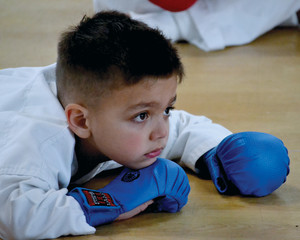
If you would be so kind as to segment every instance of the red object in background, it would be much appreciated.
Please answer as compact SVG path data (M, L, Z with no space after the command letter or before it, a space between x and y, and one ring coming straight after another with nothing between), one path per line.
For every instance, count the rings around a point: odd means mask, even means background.
M149 0L149 1L158 6L166 10L173 12L178 12L183 11L187 9L193 5L197 0Z

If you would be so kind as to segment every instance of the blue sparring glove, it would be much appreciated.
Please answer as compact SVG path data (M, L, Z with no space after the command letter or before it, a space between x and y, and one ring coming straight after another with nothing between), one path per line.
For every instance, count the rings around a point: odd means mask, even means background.
M259 197L267 195L271 193L282 185L286 181L286 177L289 173L289 161L288 152L281 140L269 134L256 132L243 132L230 135L223 140L218 146L212 149L205 154L197 161L196 166L199 170L201 176L206 179L207 175L204 168L206 168L218 191L223 194L232 193L236 191L243 195L255 196Z
M169 160L158 158L156 162L145 168L138 170L133 170L126 167L115 179L102 189L96 190L81 188L75 188L67 194L76 199L79 203L84 212L88 223L92 226L96 226L110 222L114 220L121 214L131 210L150 200L154 199L155 201L152 207L155 206L155 211L178 212L187 202L190 189L189 182L186 174L182 168L177 164Z

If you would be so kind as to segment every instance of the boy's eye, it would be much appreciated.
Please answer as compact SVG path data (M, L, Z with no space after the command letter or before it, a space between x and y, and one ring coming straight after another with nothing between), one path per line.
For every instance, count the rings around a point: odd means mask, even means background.
M164 114L166 116L170 116L170 112L175 108L173 107L169 107L165 109Z
M147 112L142 112L144 113L140 113L139 115L134 118L134 121L140 123L146 120L149 116Z

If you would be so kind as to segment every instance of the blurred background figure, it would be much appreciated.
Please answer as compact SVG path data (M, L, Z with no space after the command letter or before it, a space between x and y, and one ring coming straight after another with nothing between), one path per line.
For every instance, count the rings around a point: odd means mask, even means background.
M128 13L132 18L140 20L155 28L159 28L164 34L174 42L184 40L192 44L205 51L211 51L223 49L228 46L233 46L247 44L268 31L278 26L292 26L299 27L299 18L300 0L215 0L132 0L128 1L124 0L116 0L112 1L106 0L94 0L94 8L96 12L104 10L116 10Z

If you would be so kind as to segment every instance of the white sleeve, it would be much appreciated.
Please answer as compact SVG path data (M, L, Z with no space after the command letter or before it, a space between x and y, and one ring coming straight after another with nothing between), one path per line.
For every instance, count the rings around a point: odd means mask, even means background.
M118 0L111 1L103 0L94 0L94 6L96 11L107 9L112 9L128 13L135 19L142 21L154 28L158 28L169 38L173 41L182 40L186 40L192 44L205 51L210 51L219 50L229 46L241 45L248 43L277 26L294 17L292 26L299 24L295 14L300 8L300 0L262 0L233 0L229 1L219 0L199 0L191 7L185 11L177 12L171 12L163 10L148 1L142 0L134 0L130 1Z
M209 1L211 0L198 0L188 11L192 20L195 24L199 37L199 41L193 44L206 51L217 50L222 49L228 46L247 44L248 43L277 26L289 18L300 9L300 0L288 0L284 1L280 0L246 0L242 1L238 0L231 0L230 2L221 0ZM189 41L189 35L185 39Z
M170 117L169 137L167 145L161 155L161 157L171 159L180 159L182 163L194 171L195 171L195 164L199 157L212 148L216 146L227 136L231 134L231 132L222 126L214 123L209 119L203 116L196 116L188 113L184 111L179 111L173 110Z
M31 177L12 175L0 175L0 204L1 208L0 215L0 237L4 239L35 239L56 238L63 235L73 235L92 234L96 229L87 224L83 211L76 200L72 197L66 195L67 189L63 188L59 190L49 188L48 184L40 179Z
M54 238L63 235L73 235L94 233L95 229L87 223L83 212L76 200L66 195L69 182L72 174L75 139L68 127L62 107L49 88L46 77L55 74L55 65L43 68L24 68L1 70L0 75L0 182L0 238L7 239L35 239Z

